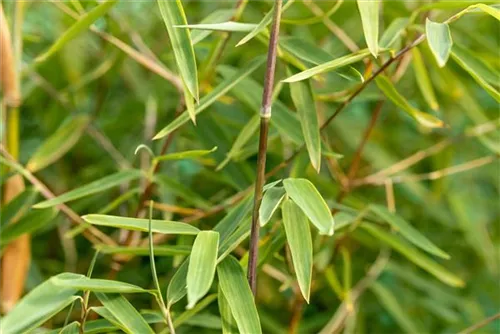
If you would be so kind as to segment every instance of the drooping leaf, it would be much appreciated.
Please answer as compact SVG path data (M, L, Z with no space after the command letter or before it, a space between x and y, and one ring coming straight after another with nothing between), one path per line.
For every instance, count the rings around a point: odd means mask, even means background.
M413 67L418 86L425 100L431 109L435 110L439 110L439 105L436 98L432 84L423 59L421 54L418 48L412 48L413 63Z
M379 30L379 16L380 0L357 0L358 7L361 17L365 39L369 50L374 57L377 58L379 50L378 40Z
M0 332L3 334L14 334L28 332L36 328L44 323L56 314L80 297L75 296L77 289L69 288L63 288L59 287L54 284L54 278L64 278L79 277L79 275L66 273L62 273L49 279L35 288L20 300L10 312L1 319L0 324Z
M220 9L222 10L217 10L211 13L202 20L200 24L225 22L231 19L235 13L235 9ZM191 39L193 46L202 41L212 33L212 31L206 30L195 30L191 32Z
M201 99L195 110L195 114L199 114L215 102L219 98L221 97L229 91L242 80L253 72L264 63L264 58L260 57L253 60L238 73L222 82L208 94ZM172 122L161 130L153 139L156 140L164 137L184 124L189 120L189 116L183 113Z
M144 293L148 291L133 284L112 280L100 279L95 279L87 277L88 276L74 274L70 276L56 277L53 278L53 282L55 286L74 289L79 290L86 290L94 292L111 293Z
M17 219L26 213L26 212L36 199L37 193L33 188L29 188L24 191L15 197L11 200L0 207L0 218L1 216L0 232L2 236L3 240L5 236L3 233L4 229L8 226L13 219Z
M5 226L1 229L1 235L0 244L2 247L6 245L11 241L17 238L22 235L32 233L39 229L44 227L48 224L54 219L57 214L57 210L51 208L47 208L49 209L31 211L20 219L14 224L9 224Z
M228 255L217 267L217 272L219 280L219 284L222 291L232 312L233 317L236 321L238 329L240 333L251 333L260 334L262 331L259 318L253 297L242 267L234 257Z
M335 70L344 66L349 65L362 60L371 54L368 49L364 49L355 53L344 56L322 64L298 73L287 78L283 82L291 83L307 79L319 74L324 73Z
M286 193L283 187L273 187L265 191L260 207L259 212L259 222L261 226L265 226L270 220L274 213L277 209L281 203Z
M426 22L426 34L428 43L431 50L435 57L437 62L440 67L444 67L449 57L453 43L448 23L437 23L427 19Z
M302 132L311 163L314 169L319 173L321 165L321 149L320 128L311 86L309 82L303 81L295 82L290 84L290 89L293 102L296 107L302 129ZM288 73L290 77L293 73L290 69Z
M134 218L106 215L90 214L81 217L89 224L100 226L106 226L130 230L133 230L147 232L148 228L149 220L147 219ZM160 220L152 220L152 231L156 233L173 234L183 234L194 235L199 233L199 229L191 225L185 223L172 221Z
M265 30L268 25L272 22L273 14L275 10L275 6L274 6L253 29L236 44L237 47L242 45L246 43L260 33Z
M154 334L154 332L143 317L132 305L127 299L120 294L113 294L97 293L95 294L104 307L113 315L122 326L121 327L125 332L130 334L141 333L149 333Z
M194 150L181 152L177 152L164 155L153 158L155 162L164 161L178 160L185 159L195 159L209 154L217 150L217 147L215 147L210 150Z
M386 207L378 205L370 205L370 210L383 220L388 223L405 238L416 246L427 252L445 259L449 259L451 257L439 248L400 216L389 211Z
M242 23L238 22L228 21L227 22L215 23L194 24L184 25L179 25L174 28L184 28L215 31L238 32L247 32L251 31L257 27L257 24Z
M231 308L219 284L218 291L218 303L219 311L221 316L222 332L224 334L238 334L237 324L232 314Z
M85 115L78 115L70 118L68 121L63 123L34 153L28 162L26 168L32 172L35 172L44 168L55 162L71 149L78 141L81 137L90 120L89 116Z
M283 222L286 234L287 242L290 248L293 264L300 289L305 300L309 303L312 276L313 254L311 232L307 218L300 208L292 201L288 199L284 201L282 206Z
M88 196L101 192L119 185L139 178L143 175L141 171L135 170L126 170L113 174L92 182L86 185L70 191L55 198L44 201L34 205L33 207L41 209L54 206Z
M289 178L283 181L287 194L298 206L302 210L312 223L319 230L320 234L333 236L334 230L334 221L329 209L325 201L316 188L309 180Z
M214 278L216 266L219 238L219 233L212 231L201 231L198 234L193 245L192 251L190 256L187 277L187 285L188 309L193 308L197 301L203 297L209 290Z
M396 89L390 80L390 79L383 75L379 75L375 80L378 87L384 94L388 98L396 105L402 109L406 112L420 124L423 126L433 128L439 128L444 127L444 123L439 119L431 115L418 110L411 105Z
M149 247L116 246L100 245L95 245L96 249L103 254L127 254L139 256L145 256L149 255ZM171 245L162 245L160 246L156 246L154 250L155 252L155 256L165 256L188 255L191 251L191 246Z
M456 44L453 47L451 55L454 60L466 71L470 74L475 81L482 87L498 102L500 102L500 92L493 86L500 87L500 74L478 57L463 47Z
M429 258L413 247L396 236L385 231L374 225L363 222L360 226L381 242L385 243L414 263L448 285L456 287L462 287L465 285L464 281L446 269Z
M86 30L98 19L106 14L118 1L116 0L107 0L97 6L87 13L82 16L52 44L50 48L44 52L35 59L36 62L41 62L46 60L66 45L70 41L72 40L81 33Z
M189 261L187 258L178 268L174 275L169 283L167 290L167 308L170 308L174 304L184 297L187 293L187 277Z
M393 20L389 26L384 32L380 39L379 44L381 48L391 48L392 46L402 34L410 22L409 18L398 18Z
M158 0L158 3L162 17L168 33L175 58L182 80L187 89L187 93L199 101L199 96L198 79L196 61L190 33L189 29L176 29L175 25L186 25L187 21L182 4L180 0L171 1L165 0ZM191 113L190 117L194 120L196 115Z
M370 288L377 297L380 302L389 313L395 319L398 324L405 332L410 333L417 333L422 332L418 327L413 321L410 315L406 312L404 307L399 303L395 295L387 288L378 282L373 282Z

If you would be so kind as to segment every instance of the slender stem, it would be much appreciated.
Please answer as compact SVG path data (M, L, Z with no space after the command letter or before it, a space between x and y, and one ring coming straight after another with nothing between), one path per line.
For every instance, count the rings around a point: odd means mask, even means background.
M271 110L273 89L277 54L277 47L279 35L279 28L281 16L282 0L275 0L275 9L271 34L269 45L267 63L267 68L265 76L264 89L262 100L260 132L258 157L257 164L257 174L255 186L254 203L252 215L252 226L251 230L248 269L248 280L254 296L256 295L256 285L259 233L260 229L259 218L259 211L263 193L263 188L265 181L265 173L269 122L271 115Z
M467 328L460 332L458 333L461 334L468 334L472 333L481 328L487 325L493 321L497 319L500 319L500 313L498 313L481 321Z

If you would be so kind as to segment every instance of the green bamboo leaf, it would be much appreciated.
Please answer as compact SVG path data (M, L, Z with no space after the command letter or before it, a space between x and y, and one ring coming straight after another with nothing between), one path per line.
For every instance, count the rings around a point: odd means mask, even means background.
M375 80L378 87L384 94L388 98L396 105L402 109L406 112L420 124L423 126L433 128L441 128L445 126L443 122L439 119L429 114L420 111L415 108L397 91L390 79L383 75L379 75Z
M368 47L372 55L377 58L379 50L378 40L379 32L379 16L380 0L357 0L357 3L361 18L362 22L365 39Z
M264 57L258 57L252 61L239 72L223 81L208 94L202 98L196 108L195 113L197 115L214 103L217 99L224 95L245 78L253 72L264 63ZM184 124L189 120L189 116L183 113L172 122L155 135L154 140L161 139Z
M396 236L385 231L375 225L364 222L360 226L381 242L385 243L414 263L448 285L456 287L462 287L466 284L461 279L417 250L417 249L406 243Z
M140 231L144 232L148 232L149 219L132 218L116 216L93 214L82 216L82 219L93 225L113 227L123 229ZM156 233L171 234L183 234L194 235L200 232L196 227L185 223L172 221L160 220L152 220L152 231Z
M430 79L423 59L419 49L415 47L412 49L413 63L413 67L415 74L418 86L425 100L431 109L435 110L439 110L439 105L436 98L432 84Z
M79 334L80 332L80 328L81 326L79 322L75 321L62 328L58 333L61 334Z
M237 228L241 226L244 220L249 217L253 203L253 196L248 196L239 203L239 204L229 211L226 215L213 229L213 231L219 232L220 237L219 248L223 250L224 245L227 240L233 233Z
M246 43L256 36L257 35L265 30L268 25L271 24L275 7L274 5L272 8L254 28L252 31L251 31L239 41L236 45L236 47L240 46Z
M319 230L320 234L333 236L334 230L334 221L327 205L325 201L316 188L309 180L303 179L296 179L290 178L284 180L283 183L288 196L296 203L309 219Z
M395 319L398 324L405 332L410 333L420 333L422 332L418 327L413 321L410 315L405 312L405 308L399 303L395 295L387 288L377 282L375 282L369 287L376 296L380 302L389 313Z
M58 160L76 144L83 134L90 121L89 115L78 115L73 117L72 117L61 125L34 153L28 162L26 168L32 172L38 171L48 166Z
M219 284L218 289L218 302L219 312L221 316L222 332L224 334L238 334L238 330L236 321L232 314L231 308Z
M215 273L219 240L219 233L212 231L200 231L195 240L189 260L189 264L187 276L187 291L188 303L187 308L190 309L194 307L198 300L202 298L209 290L213 281Z
M55 285L54 278L64 278L79 277L79 275L67 273L63 273L49 279L36 287L20 300L10 312L1 319L0 324L0 332L3 334L15 334L29 332L44 323L80 297L75 296L77 290L72 288L62 288Z
M260 115L255 114L248 122L239 133L225 159L217 166L216 171L220 170L227 165L230 161L236 157L243 148L250 140L258 130L260 122Z
M78 21L76 22L67 30L52 44L50 48L36 58L34 62L41 62L47 60L51 56L58 51L65 45L72 40L81 33L86 30L98 19L105 15L118 1L116 0L109 0L102 3L87 13L80 17Z
M113 174L92 182L86 185L70 191L55 198L43 201L33 206L35 208L47 208L95 194L117 186L123 183L129 182L139 178L143 175L141 171L137 170L126 170Z
M259 212L259 222L261 226L265 226L270 220L274 213L277 209L281 203L286 193L283 187L273 187L265 191L260 207Z
M237 324L238 329L240 333L247 333L258 334L262 333L260 322L253 296L244 273L243 269L237 260L233 256L228 256L217 266L217 271L220 287L228 303Z
M149 291L135 285L123 282L111 280L101 279L95 279L82 275L76 275L76 274L69 277L54 277L53 284L59 287L76 289L77 290L86 290L94 292L111 293L144 293Z
M174 321L173 322L174 327L178 327L186 323L189 323L192 318L209 306L211 303L217 299L217 294L213 293L215 294L212 294L208 295L196 304L193 308L189 309L188 309L181 314L176 316Z
M369 208L374 213L380 218L391 225L391 226L405 238L416 246L427 252L437 256L448 260L450 256L439 248L416 229L401 217L389 211L386 207L378 205L370 205Z
M30 207L31 207L37 196L37 192L32 188L28 188L13 199L6 203L0 207L0 215L1 219L0 230L0 235L2 235L2 240L5 236L3 234L4 228L8 227L11 221L15 219L18 219L23 216Z
M359 51L330 61L306 70L289 77L282 81L289 83L295 82L307 79L319 74L332 71L347 65L349 65L362 60L371 54L368 49L364 49Z
M110 323L113 327L121 330L125 332L126 330L125 328L116 318L109 310L102 306L100 307L91 307L90 310L91 310Z
M199 92L196 61L194 51L191 40L191 37L189 29L176 29L175 25L186 25L187 23L186 17L180 0L171 1L167 0L158 0L159 8L169 36L177 65L182 79L187 89L187 92L197 100L199 100ZM190 117L194 120L196 115L191 113Z
M156 157L154 159L155 162L164 161L178 160L187 159L195 159L209 154L217 150L217 147L213 147L212 149L208 150L194 150L179 152L172 153Z
M203 30L217 31L236 32L247 32L251 31L258 26L255 24L243 23L230 21L226 21L228 22L214 23L197 24L179 25L175 26L175 28L185 28Z
M22 235L32 233L36 231L41 228L46 227L56 216L58 211L53 208L47 208L49 209L31 211L25 215L14 224L9 224L3 227L3 215L2 218L2 224L0 244L2 247L6 245L11 241L17 238Z
M189 261L186 259L179 267L173 276L168 286L167 291L166 300L167 298L167 307L169 310L171 306L183 298L187 293L187 277Z
M469 73L474 80L482 87L498 102L500 102L500 93L494 86L500 86L500 74L474 54L463 47L455 44L451 53L452 57L465 71Z
M202 20L201 20L200 24L213 23L218 23L227 21L231 19L235 13L235 9L223 9L221 10L217 10L211 13ZM202 41L212 33L212 31L206 30L195 30L191 32L191 36L192 44L195 45Z
M397 40L402 34L411 21L407 18L398 18L393 20L389 26L384 32L380 40L379 44L381 48L390 48Z
M320 128L311 86L309 82L298 81L290 84L290 89L293 103L296 107L300 122L304 139L311 163L314 169L319 173L321 165L321 149ZM287 72L289 76L293 75L293 71L289 70Z
M480 9L486 13L490 15L496 19L496 20L500 21L500 10L497 8L484 4L476 4L474 6Z
M139 247L125 246L110 246L102 244L94 246L100 253L105 254L119 254L141 256L149 256L149 247L145 247L137 246ZM162 245L160 246L155 246L154 250L155 252L155 256L167 256L186 255L190 254L191 250L191 246L173 245Z
M305 215L293 201L286 199L282 206L283 220L287 241L291 252L293 265L301 292L305 300L309 303L312 275L313 253L311 233L307 217Z
M448 23L437 23L427 19L426 22L426 34L428 43L431 50L437 62L440 67L444 67L449 57L453 43Z
M126 298L119 294L114 294L96 293L95 295L106 309L108 311L113 315L122 326L122 328L125 332L130 334L143 333L149 333L154 334L154 332L143 317L132 305Z

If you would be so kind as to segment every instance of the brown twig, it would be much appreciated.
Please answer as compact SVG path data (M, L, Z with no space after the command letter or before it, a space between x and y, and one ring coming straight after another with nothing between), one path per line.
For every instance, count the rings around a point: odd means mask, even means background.
M256 295L256 287L258 251L259 233L260 229L259 216L259 211L263 193L263 188L265 181L265 172L269 123L271 116L272 94L274 83L275 70L277 54L281 13L282 0L276 0L275 5L273 23L269 43L267 63L262 101L259 147L257 165L257 174L255 186L254 202L252 216L252 226L251 230L248 267L248 280L254 296Z
M474 332L479 329L484 327L495 320L500 319L500 313L498 313L481 321L469 327L458 333L459 334L470 334Z

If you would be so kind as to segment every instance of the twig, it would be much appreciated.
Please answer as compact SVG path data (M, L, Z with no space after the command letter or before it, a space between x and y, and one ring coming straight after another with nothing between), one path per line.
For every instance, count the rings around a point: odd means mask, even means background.
M39 180L29 171L22 167L17 160L12 157L5 149L0 143L0 151L3 156L10 162L14 164L19 166L23 171L23 176L34 186L35 186L46 199L52 199L56 197L49 189L48 187ZM94 244L103 243L112 246L116 246L116 242L98 229L92 226L88 226L88 228L82 233L88 240ZM76 224L87 224L80 216L67 206L63 203L56 206L56 207L70 218L70 220Z
M487 325L497 319L500 319L500 313L498 313L481 321L469 327L458 333L459 334L470 334L479 329Z
M256 282L257 270L258 246L260 226L259 219L259 211L263 193L263 188L265 180L265 172L269 123L271 116L272 94L274 82L275 70L277 54L280 22L281 14L282 0L275 0L275 9L268 52L267 64L262 101L259 147L257 165L257 176L255 186L254 203L253 207L249 254L248 271L248 280L254 296L256 295Z

